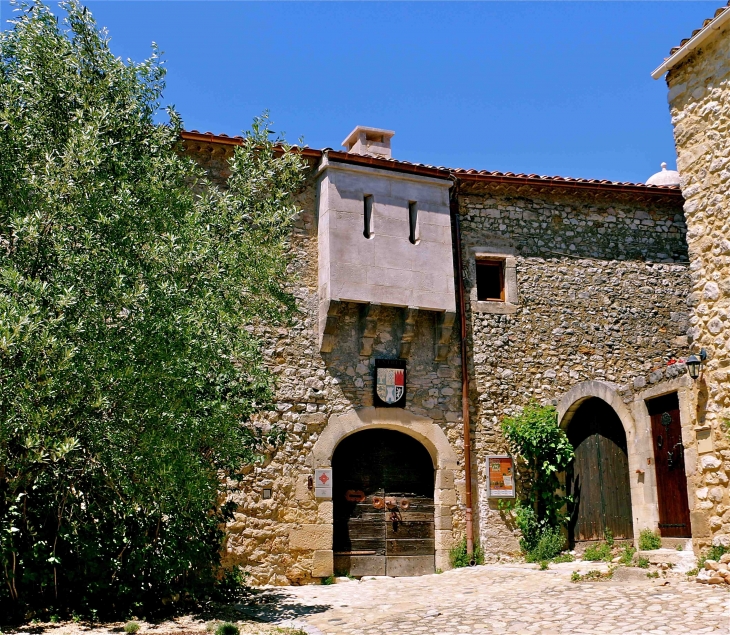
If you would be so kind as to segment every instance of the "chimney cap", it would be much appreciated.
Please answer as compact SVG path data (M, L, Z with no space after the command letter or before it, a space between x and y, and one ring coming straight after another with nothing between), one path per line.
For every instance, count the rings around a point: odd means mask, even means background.
M349 150L359 139L361 133L365 133L366 137L382 137L383 142L388 142L395 134L395 132L391 130L377 128L357 125L341 144Z

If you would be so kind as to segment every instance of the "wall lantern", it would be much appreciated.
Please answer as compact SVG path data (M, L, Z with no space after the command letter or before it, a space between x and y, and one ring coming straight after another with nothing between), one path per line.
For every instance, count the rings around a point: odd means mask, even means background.
M690 377L694 380L698 378L700 373L702 363L707 359L707 354L704 348L700 352L699 357L693 354L686 360L686 364Z

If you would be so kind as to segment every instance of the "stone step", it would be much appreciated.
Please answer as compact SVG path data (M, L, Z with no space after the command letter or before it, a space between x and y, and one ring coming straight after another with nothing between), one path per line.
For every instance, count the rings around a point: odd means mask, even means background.
M685 573L697 567L697 558L691 550L685 550L679 551L675 549L662 548L655 550L638 551L635 556L635 559L642 558L648 559L649 563L653 565L660 565L665 564L670 565L673 571L681 573Z

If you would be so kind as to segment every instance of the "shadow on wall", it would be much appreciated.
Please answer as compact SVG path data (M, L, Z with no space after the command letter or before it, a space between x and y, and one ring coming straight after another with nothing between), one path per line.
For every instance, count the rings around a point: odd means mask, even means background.
M332 352L322 354L328 372L338 383L345 397L354 409L373 406L374 359L399 359L404 342L403 336L406 329L406 308L377 306L345 302L338 316L338 327ZM437 312L418 310L412 329L405 339L410 342L410 351L407 357L406 396L406 410L414 414L431 418L437 422L445 420L446 411L460 412L460 385L455 370L458 364L457 334L452 332L449 357L443 362L435 361L436 326Z

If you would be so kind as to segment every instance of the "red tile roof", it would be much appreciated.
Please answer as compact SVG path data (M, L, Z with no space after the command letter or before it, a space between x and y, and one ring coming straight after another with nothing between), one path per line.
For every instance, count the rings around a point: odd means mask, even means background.
M704 20L702 27L693 31L691 36L682 40L678 46L673 47L670 51L670 56L675 54L682 48L694 37L701 31L708 26L717 18L723 13L730 7L730 0L727 6L718 8L712 18L708 18Z
M676 66L686 58L696 49L706 42L722 30L730 18L729 1L727 6L718 8L715 12L714 17L705 20L701 28L694 30L691 36L682 40L678 46L674 47L670 50L670 56L664 60L662 64L653 71L651 75L654 79L658 79Z
M436 166L393 159L375 155L365 155L353 154L328 148L318 150L307 147L292 146L294 150L312 158L318 158L326 153L331 160L419 174L439 178L457 178L462 181L498 183L506 185L516 185L557 187L586 190L609 190L646 195L656 194L681 198L681 192L678 186L665 186L647 185L643 183L619 182L607 180L578 178L481 170ZM228 145L241 145L245 139L240 136L230 137L224 134L216 135L210 132L202 133L195 130L182 132L182 140Z

